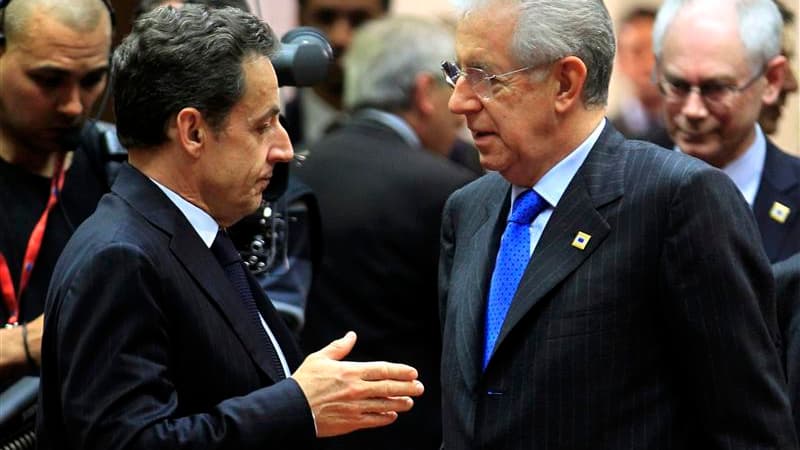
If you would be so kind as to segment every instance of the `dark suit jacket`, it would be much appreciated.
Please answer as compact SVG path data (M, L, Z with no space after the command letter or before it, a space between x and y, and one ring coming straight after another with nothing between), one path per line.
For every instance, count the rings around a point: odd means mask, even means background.
M772 262L781 261L800 251L800 158L788 154L782 151L771 142L767 140L767 150L762 177L756 197L753 208L767 254ZM770 211L776 201L790 208L791 212L784 224L770 218Z
M188 448L275 449L311 447L315 432L309 407L300 388L292 378L277 382L278 375L269 362L272 348L247 315L247 311L216 259L183 215L159 189L138 171L127 165L122 168L110 194L103 197L94 214L79 227L67 245L55 269L46 305L38 434L42 449L167 449ZM301 356L285 327L265 297L253 289L265 320L274 332L293 370L298 364Z
M441 210L448 196L473 178L472 174L448 161L420 148L412 147L390 128L369 119L358 118L329 135L311 149L311 155L297 173L317 193L322 220L323 238L323 264L310 294L306 326L302 332L303 348L316 350L332 339L340 337L349 329L359 333L356 345L348 360L387 360L409 364L417 368L426 392L410 412L401 414L397 422L385 428L358 432L325 442L327 448L372 449L437 449L441 441L439 391L438 387L440 347L436 275Z
M773 266L776 283L776 293L780 326L783 335L784 361L788 381L790 402L792 406L796 429L800 433L800 252L794 256Z
M485 372L481 372L484 312L489 282L508 210L510 184L497 174L487 175L458 191L447 201L443 221L440 287L444 353L442 359L444 448L449 449L713 449L793 449L797 444L778 354L773 278L748 207L728 177L698 160L639 141L627 141L608 124L553 212L522 279ZM571 245L579 230L592 236L583 251Z

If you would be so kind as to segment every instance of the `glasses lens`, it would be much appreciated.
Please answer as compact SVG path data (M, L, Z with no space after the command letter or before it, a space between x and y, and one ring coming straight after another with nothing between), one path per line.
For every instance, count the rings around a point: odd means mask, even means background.
M486 72L481 69L475 68L466 68L464 72L465 77L470 86L477 95L485 99L491 98L491 82Z

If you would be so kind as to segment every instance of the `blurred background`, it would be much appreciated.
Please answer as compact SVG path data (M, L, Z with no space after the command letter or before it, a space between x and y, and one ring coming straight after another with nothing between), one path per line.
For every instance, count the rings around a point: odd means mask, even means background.
M248 0L254 12L267 21L280 36L297 25L297 0ZM796 154L800 154L800 118L798 92L789 96L777 131L772 137L779 147ZM452 22L457 16L450 0L392 0L392 13L433 16ZM613 117L617 116L623 101L632 95L632 84L615 69L611 84L608 116ZM647 7L658 8L660 0L606 0L605 2L616 23L628 13L638 7ZM117 12L119 24L117 40L130 30L130 19L136 0L111 0ZM792 65L796 74L800 73L800 65L798 55L798 36L800 36L800 18L797 17L788 37ZM796 0L782 0L783 4L797 16L800 12L800 2Z

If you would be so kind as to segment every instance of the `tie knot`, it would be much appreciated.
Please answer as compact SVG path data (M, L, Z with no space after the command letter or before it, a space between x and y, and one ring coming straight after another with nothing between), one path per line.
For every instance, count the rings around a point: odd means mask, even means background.
M517 196L513 203L511 216L509 221L521 224L530 224L538 214L542 212L548 205L544 199L532 189L528 189Z
M211 251L223 267L233 264L241 260L241 258L232 241L224 230L220 228L211 247Z

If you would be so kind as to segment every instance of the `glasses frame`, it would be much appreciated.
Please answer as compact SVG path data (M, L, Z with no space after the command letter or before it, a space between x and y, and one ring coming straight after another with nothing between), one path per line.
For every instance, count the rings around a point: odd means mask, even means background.
M474 93L484 100L488 100L493 97L492 86L491 82L496 79L504 77L537 67L532 65L527 66L499 74L491 74L482 69L473 67L468 67L463 69L459 68L456 64L449 61L443 61L441 64L441 69L444 74L445 80L450 87L454 89L459 78L463 76Z
M742 84L733 84L719 85L718 87L722 88L721 98L715 99L703 92L703 85L690 84L688 89L683 93L677 93L676 90L683 90L682 88L678 88L674 83L668 80L663 76L658 79L656 83L665 100L669 102L678 103L684 102L690 97L692 93L697 93L698 95L707 106L721 106L728 105L733 97L740 94L748 89L765 74L765 67L761 67L758 72Z

